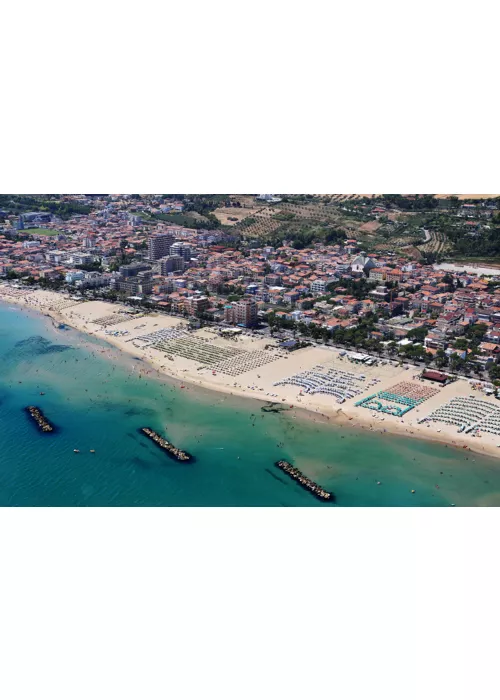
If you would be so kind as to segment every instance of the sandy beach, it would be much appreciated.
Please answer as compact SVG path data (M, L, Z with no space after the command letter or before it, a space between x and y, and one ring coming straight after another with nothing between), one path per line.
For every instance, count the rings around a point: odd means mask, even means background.
M318 419L342 423L372 431L394 433L441 442L456 447L466 446L476 452L496 456L500 455L500 436L487 433L475 438L473 433L458 433L456 427L441 423L418 424L419 420L454 397L474 395L498 408L498 401L472 389L469 382L461 379L443 387L418 379L415 368L385 364L373 366L357 365L339 356L339 350L331 347L310 347L289 353L279 349L275 340L244 334L226 340L210 327L188 333L184 319L157 313L132 313L132 309L123 305L99 301L82 302L61 293L0 285L0 299L6 303L16 303L49 316L59 323L64 323L78 330L106 341L123 351L146 362L151 367L140 371L147 373L155 372L177 379L188 391L193 385L237 396L247 397L307 411ZM319 366L365 375L360 393L340 405L332 395L303 393L299 387L288 384L274 386L275 382ZM402 381L432 387L437 393L401 417L374 412L361 406L355 406L356 402L379 391L386 391ZM176 341L188 357L152 347L144 337L162 330L178 331L179 337ZM211 366L199 360L206 353L213 359ZM235 365L234 374L226 373Z

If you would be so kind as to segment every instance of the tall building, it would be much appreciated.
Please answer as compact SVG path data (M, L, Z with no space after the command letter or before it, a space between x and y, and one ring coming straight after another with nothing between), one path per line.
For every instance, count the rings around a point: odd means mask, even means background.
M170 248L174 242L174 236L170 233L156 233L158 234L153 234L148 237L148 257L150 261L156 261L170 254Z
M84 248L93 248L95 245L95 239L93 236L89 235L83 239L82 243Z
M179 255L170 255L165 257L160 260L160 270L162 275L166 275L172 272L184 270L184 259Z
M250 327L255 326L257 322L257 303L252 299L241 299L226 306L224 310L224 319L226 323L228 323Z
M181 241L177 241L170 246L170 255L175 256L181 256L186 262L190 262L192 252L191 247L188 243Z

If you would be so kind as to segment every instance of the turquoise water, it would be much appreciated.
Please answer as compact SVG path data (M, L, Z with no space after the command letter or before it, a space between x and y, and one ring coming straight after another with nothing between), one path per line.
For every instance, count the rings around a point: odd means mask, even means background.
M278 458L286 458L324 487L335 492L338 506L399 506L500 505L500 466L497 460L433 443L323 424L291 413L271 414L261 412L259 403L179 385L161 378L140 360L123 356L115 348L70 329L57 328L49 318L3 304L0 308L0 506L301 506L336 507L316 500L272 465ZM177 464L137 431L148 425L197 457L193 464ZM41 434L22 409L29 404L38 405L59 430L54 434Z

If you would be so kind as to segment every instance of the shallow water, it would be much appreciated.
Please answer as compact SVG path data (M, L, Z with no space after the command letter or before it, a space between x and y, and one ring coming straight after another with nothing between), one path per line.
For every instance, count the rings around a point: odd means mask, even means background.
M175 382L159 378L145 363L120 353L116 348L23 309L0 304L0 505L84 506L254 506L333 506L320 502L273 466L277 458L289 459L307 475L336 494L337 506L401 506L500 505L500 468L497 460L434 443L325 424L288 413L263 413L258 402L206 391L187 385L183 391ZM197 457L193 464L176 463L137 431L148 425ZM38 405L59 430L54 434L41 434L22 409L29 404Z

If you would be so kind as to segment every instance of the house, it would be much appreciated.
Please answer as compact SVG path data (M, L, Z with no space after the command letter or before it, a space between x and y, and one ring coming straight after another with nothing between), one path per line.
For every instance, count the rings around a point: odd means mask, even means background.
M391 269L387 272L386 277L387 281L398 281L396 282L402 281L403 277L403 273L402 270L395 268L397 269Z
M482 352L491 355L495 358L495 361L497 361L500 353L500 347L498 344L489 342L482 342L479 346Z

